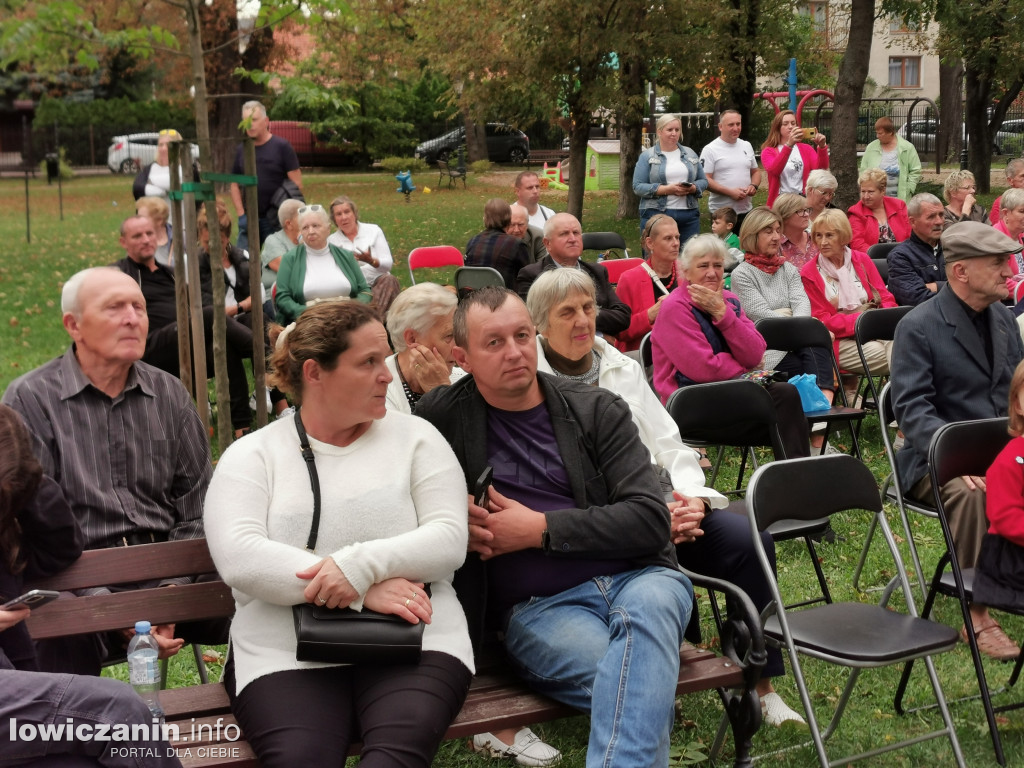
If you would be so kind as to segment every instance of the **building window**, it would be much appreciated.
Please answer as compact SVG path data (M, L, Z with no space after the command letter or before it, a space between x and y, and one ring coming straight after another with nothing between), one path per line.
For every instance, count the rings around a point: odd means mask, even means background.
M889 87L896 88L920 88L920 74L921 56L907 56L905 57L889 57Z
M894 17L890 20L889 29L890 34L897 35L917 34L919 31L919 25L915 22L906 23L898 17Z

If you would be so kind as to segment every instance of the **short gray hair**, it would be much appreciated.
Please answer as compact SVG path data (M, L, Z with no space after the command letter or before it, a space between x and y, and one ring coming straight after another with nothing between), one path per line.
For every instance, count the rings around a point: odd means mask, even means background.
M678 260L679 267L684 271L688 269L695 258L709 254L719 257L724 261L727 256L727 249L723 240L713 234L705 233L690 238L684 246Z
M261 116L266 117L267 115L267 111L264 105L260 101L252 100L244 103L242 107L242 112L243 118L249 111L259 112Z
M281 203L278 209L278 216L279 222L282 228L297 215L299 209L306 204L302 201L294 198L290 198Z
M1018 188L1011 188L1002 194L1001 205L1001 210L1015 210L1024 206L1024 189Z
M1024 168L1024 158L1013 158L1006 164L1005 173L1007 180L1009 180Z
M526 303L532 321L539 332L544 333L547 329L551 309L574 294L585 294L596 302L596 288L589 274L577 269L556 269L544 272L534 281L529 290Z
M84 269L74 274L64 283L61 294L61 308L62 314L70 314L77 319L81 318L82 308L79 296L81 287L90 276L100 271L111 270L121 272L116 267L106 266L98 266Z
M822 169L815 169L809 173L804 189L818 189L832 191L836 191L838 187L838 180L830 171Z
M392 345L397 353L404 351L407 347L404 337L404 332L411 329L419 334L426 334L436 322L454 311L458 302L457 296L452 292L435 283L418 283L401 292L391 305L388 311L386 324Z
M917 217L921 212L922 205L934 205L943 206L943 202L933 194L925 192L914 195L907 204L908 216L913 217Z
M577 218L568 212L558 212L548 218L544 223L543 235L545 239L549 239L552 237L553 231L556 225L555 222L562 216L569 216L582 228L581 224Z

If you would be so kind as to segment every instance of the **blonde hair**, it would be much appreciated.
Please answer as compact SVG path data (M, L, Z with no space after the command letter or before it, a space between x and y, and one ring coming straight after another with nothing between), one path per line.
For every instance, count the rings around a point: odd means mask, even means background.
M168 203L164 198L155 196L146 196L139 198L136 202L136 211L157 223L165 224L168 222L170 214L170 208Z
M783 193L778 196L771 207L774 212L785 222L789 217L809 207L808 201L803 195L792 193Z
M815 218L811 225L811 233L812 237L819 231L830 229L836 231L839 235L841 239L841 245L848 246L852 239L852 229L847 217L840 209L825 209Z
M868 168L861 172L858 178L858 185L872 184L877 189L884 193L887 186L887 176L885 172L879 168Z
M943 197L947 203L950 202L950 194L963 184L965 181L975 185L976 181L974 174L970 171L965 169L960 169L952 172L946 178L943 185Z
M776 212L766 206L759 206L754 208L746 215L740 229L739 237L741 250L748 253L756 253L757 239L760 232L775 223L782 225L782 217Z
M674 113L665 113L660 116L656 122L656 132L660 132L663 128L671 122L676 121L680 122L680 126L682 126L682 122L680 116Z
M1021 389L1024 388L1024 360L1016 367L1011 381L1009 393L1008 412L1009 423L1008 424L1008 433L1014 436L1021 436L1024 432L1024 414L1021 414L1017 406Z

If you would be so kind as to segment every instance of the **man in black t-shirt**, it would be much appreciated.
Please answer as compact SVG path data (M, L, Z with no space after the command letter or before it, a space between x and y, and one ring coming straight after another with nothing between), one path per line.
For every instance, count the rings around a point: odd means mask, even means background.
M242 106L242 120L250 119L250 125L246 132L255 143L260 244L271 234L281 228L272 201L274 195L286 180L293 182L302 191L302 175L294 148L286 139L273 135L269 127L270 122L264 106L259 101L249 101ZM238 215L238 248L247 249L247 226L242 189L237 183L232 183L230 189L231 198ZM243 174L243 146L239 144L232 170L233 174Z

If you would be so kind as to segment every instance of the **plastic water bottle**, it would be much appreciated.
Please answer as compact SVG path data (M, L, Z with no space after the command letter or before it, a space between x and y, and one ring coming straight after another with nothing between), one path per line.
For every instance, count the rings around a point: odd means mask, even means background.
M127 658L131 685L147 705L153 717L163 723L165 714L159 700L159 694L161 683L161 675L159 663L159 647L156 640L151 633L151 623L147 621L138 621L135 625L135 635L128 645Z

